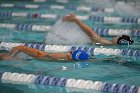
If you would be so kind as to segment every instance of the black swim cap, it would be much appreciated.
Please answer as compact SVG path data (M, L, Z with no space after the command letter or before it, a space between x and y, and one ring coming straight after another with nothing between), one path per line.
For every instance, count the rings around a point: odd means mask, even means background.
M128 35L122 35L118 38L117 42L118 44L122 44L126 45L131 44L134 42Z

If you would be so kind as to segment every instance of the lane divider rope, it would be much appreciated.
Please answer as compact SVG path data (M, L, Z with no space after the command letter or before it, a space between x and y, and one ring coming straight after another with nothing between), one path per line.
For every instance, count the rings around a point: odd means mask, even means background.
M25 24L14 24L4 23L0 23L0 28L7 28L19 30L23 31L21 30L28 31L36 31L43 32L41 31L45 32L43 31L47 32L50 31L52 27L49 25L39 25Z
M41 31L46 32L51 31L52 27L53 26L47 25L38 25L24 24L14 24L4 23L0 23L0 28L7 28L19 30L23 31L21 30L28 31L36 31L43 32ZM134 36L140 36L140 30L132 29L134 30L124 29L113 29L101 28L97 27L99 28L92 28L92 30L96 32L98 34L102 36L117 36L125 34L125 35Z
M11 3L7 4L3 3L4 4L0 4L0 7L5 8L20 8L35 9L39 9L37 8L42 9L53 9L64 10L65 9L78 11L87 12L98 12L113 13L114 11L114 9L112 8L97 8L93 7L81 6L76 6L72 5L68 6L56 5L49 5L51 6L45 5L32 4L28 4L22 5L24 4L20 5L22 4L9 4Z
M112 84L107 82L97 81L88 80L78 79L68 78L70 79L64 78L55 77L49 76L45 76L29 74L18 73L4 72L5 73L0 73L1 77L0 80L1 78L2 83L6 83L19 84L35 84L47 86L47 85L50 86L55 86L66 87L75 88L86 89L90 89L104 92L117 93L140 93L140 89L139 85L138 87L134 85L119 84L115 83Z
M20 45L28 46L29 47L38 49L43 51L50 52L68 52L78 50L82 50L86 52L90 55L92 56L92 55L96 56L97 55L103 54L107 56L113 55L124 56L129 57L133 57L140 58L140 50L123 49L118 49L106 48L102 48L88 47L70 46L54 45L37 44L25 43L17 43L5 42L1 42L0 45L0 50L8 50L8 51L12 49L14 47Z
M81 20L91 21L98 22L113 24L114 23L123 23L140 24L140 18L134 17L136 18L126 17L110 17L106 16L102 17L98 16L92 16L94 15L90 16L91 15L87 16L89 15L85 16L77 15L76 17ZM60 18L61 16L62 15L54 14L42 14L34 13L36 14L31 13L27 13L21 12L20 13L16 12L0 12L0 18L11 18L16 17L27 18L27 19L31 18L35 18L48 19L53 19L55 20Z

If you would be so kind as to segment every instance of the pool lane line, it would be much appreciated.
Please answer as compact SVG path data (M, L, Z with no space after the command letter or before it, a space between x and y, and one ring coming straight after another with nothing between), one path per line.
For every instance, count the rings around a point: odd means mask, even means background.
M52 30L52 26L48 25L39 25L33 24L35 25L29 24L21 24L23 23L18 24L6 23L0 23L0 28L6 28L19 30L24 31L28 31L26 32L33 31L44 32L48 32ZM111 29L96 27L95 27L91 29L93 30L93 31L102 36L117 36L125 34L126 35L138 37L140 36L140 30L132 29L131 30L127 29Z
M85 16L80 15L76 15L77 18L83 21L98 22L110 24L118 24L122 23L133 24L138 24L139 26L140 22L140 18L136 17L111 17L105 16L103 17L91 15L83 15ZM17 12L11 12L7 11L9 12L5 11L7 12L0 12L0 18L2 19L17 18L17 17L20 18L24 18L29 19L33 18L38 19L49 19L56 20L61 18L62 16L63 15L55 14L43 14L35 13L31 13L19 12L21 13Z
M132 57L136 59L140 60L140 50L125 49L121 49L105 48L99 48L93 47L77 46L70 46L54 45L41 44L25 43L19 43L5 42L1 42L0 45L0 50L8 50L8 51L12 49L12 48L16 46L23 45L28 47L37 49L48 52L69 52L77 50L81 50L86 52L86 53L90 55L91 59L93 57L91 56L96 56L98 59L98 55L101 55L99 54L106 56L106 57L108 56L112 56L112 55L116 56L120 56L132 58Z
M28 85L33 84L48 86L56 86L68 88L67 87L73 88L86 89L87 89L99 91L105 92L116 93L140 93L140 88L139 86L123 84L113 83L104 82L100 81L86 80L81 79L67 78L62 78L50 76L44 76L31 74L17 73L5 72L1 72L0 74L2 83L6 83L19 84L23 84Z

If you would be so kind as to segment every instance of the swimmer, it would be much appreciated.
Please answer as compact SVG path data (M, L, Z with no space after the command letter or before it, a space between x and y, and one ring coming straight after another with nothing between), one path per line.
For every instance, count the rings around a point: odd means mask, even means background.
M91 60L90 58L90 54L89 56L85 51L80 50L76 50L72 52L64 53L50 53L38 50L38 49L27 47L28 46L18 45L20 46L13 47L9 52L5 54L6 53L0 53L0 59L3 60L17 60L20 58L17 58L18 53L22 52L23 53L27 54L29 56L34 58L34 59L46 61L47 60L67 60L71 61L69 60L78 61L83 61L88 60L90 62L96 62L101 60L104 61L102 60L107 61L112 61L118 57L116 56L111 58L107 57L109 58L103 58L97 59L99 58L93 58L93 56ZM116 60L116 62L122 61L120 60Z
M90 28L77 18L76 17L74 14L70 14L68 15L67 15L63 17L62 16L62 20L63 22L67 21L76 23L90 38L92 42L96 44L107 45L113 45L122 44L129 45L133 43L134 41L127 35L123 35L115 37L112 38L112 41L110 41L102 37L97 34Z
M85 60L89 59L89 55L85 52L80 50L76 50L71 53L70 52L66 53L50 53L38 50L38 49L31 48L26 46L20 45L19 46L13 47L11 51L10 50L7 54L1 53L0 54L0 58L3 60L14 60L18 59L16 57L17 54L21 52L26 54L36 59L45 60Z

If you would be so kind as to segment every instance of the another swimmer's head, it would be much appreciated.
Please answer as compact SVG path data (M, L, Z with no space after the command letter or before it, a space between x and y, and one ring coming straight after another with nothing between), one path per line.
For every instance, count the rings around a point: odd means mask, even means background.
M89 55L84 51L80 50L76 50L72 52L72 59L77 61L80 60L88 60L89 59Z
M112 39L112 42L116 44L129 45L135 42L127 35L120 35L122 36L118 36Z
M128 35L122 35L118 38L117 43L120 44L128 44L126 45L131 44L134 42Z

